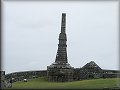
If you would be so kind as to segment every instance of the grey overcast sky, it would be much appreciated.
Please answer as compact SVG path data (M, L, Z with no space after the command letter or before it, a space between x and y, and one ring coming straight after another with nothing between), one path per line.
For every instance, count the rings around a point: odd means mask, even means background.
M87 63L91 61L95 61L102 69L118 69L118 25L118 1L111 2L107 1L100 2L86 1L85 2L81 1L34 1L36 2L30 1L17 2L13 1L3 1L3 5L2 3L3 11L2 9L3 14L2 19L3 23L2 32L2 58L3 64L2 69L6 71L6 73L16 72L20 71L39 70L43 70L47 69L47 66L53 63L55 60L56 55L58 46L58 36L60 32L61 28L61 15L62 13L66 13L66 24L67 42L68 48L67 46L68 61L71 65L72 66L76 68L79 68L83 66Z

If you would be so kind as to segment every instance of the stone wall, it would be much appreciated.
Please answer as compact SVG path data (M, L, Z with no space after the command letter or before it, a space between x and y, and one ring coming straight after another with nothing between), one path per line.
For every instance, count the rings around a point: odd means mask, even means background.
M42 70L40 71L28 71L20 72L16 72L8 74L5 75L5 78L8 82L11 78L12 80L12 82L21 81L25 79L29 79L27 80L31 79L44 76L47 76L47 70Z
M85 69L79 68L74 68L73 73L73 80L77 81L78 80L88 79L97 78L115 78L118 76L116 75L120 73L120 71L116 70L102 70L102 72L101 73L94 71L92 72ZM2 81L4 79L6 83L9 83L12 78L12 82L21 81L25 80L23 79L29 79L27 80L31 79L44 76L47 76L47 70L42 70L40 71L31 71L17 72L12 73L8 74L4 75L6 76L2 75L1 77ZM3 83L0 84L5 85ZM2 73L5 74L5 73L6 72ZM96 75L93 75L94 74Z
M114 78L118 76L119 73L120 75L120 71L116 70L103 70L103 78Z
M91 71L90 69L90 71L86 69L81 68L77 68L73 70L75 71L74 72L73 79L76 80L90 79L101 78L117 78L118 74L120 74L120 71L116 70L103 70L103 69L98 72L98 69L97 71L95 70Z

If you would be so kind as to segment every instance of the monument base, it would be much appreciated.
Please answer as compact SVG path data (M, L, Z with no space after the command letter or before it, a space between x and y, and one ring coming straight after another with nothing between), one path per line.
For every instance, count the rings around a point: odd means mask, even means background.
M71 64L65 63L53 63L52 65L48 66L47 67L47 76L49 81L60 82L66 82L73 81L73 70L74 68L69 65Z

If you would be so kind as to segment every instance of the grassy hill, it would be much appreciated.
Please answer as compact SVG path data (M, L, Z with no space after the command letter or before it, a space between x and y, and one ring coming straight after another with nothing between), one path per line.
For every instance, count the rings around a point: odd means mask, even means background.
M37 78L27 81L29 82L25 82L21 81L13 83L13 85L11 89L96 89L111 88L116 87L116 85L117 81L116 83L117 78L101 79L84 80L80 81L66 82L48 82L46 78L44 77L39 77L41 78Z

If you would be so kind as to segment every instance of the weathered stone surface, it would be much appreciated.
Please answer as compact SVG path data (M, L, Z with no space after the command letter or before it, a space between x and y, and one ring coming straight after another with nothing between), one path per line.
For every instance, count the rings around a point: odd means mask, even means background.
M5 71L0 71L1 76L0 81L1 79L0 88L3 89L13 86L12 85L9 81L10 80L6 80L5 75Z
M55 81L58 82L56 81L62 82L73 81L73 70L75 69L68 64L59 64L55 63L47 67L47 72L48 76L47 74L49 81Z
M44 76L47 76L47 70L43 70L39 71L30 71L16 72L8 74L5 75L6 80L9 81L11 78L12 80L12 82L21 81L25 80L23 79L29 79L27 80L31 79Z
M5 71L0 71L1 76L0 79L1 83L0 84L0 88L5 88Z
M72 81L73 79L73 70L74 68L69 65L71 64L68 64L67 55L67 51L66 47L67 47L66 43L67 39L65 31L66 25L66 14L64 13L62 13L62 17L61 28L61 33L59 35L59 40L58 49L55 61L55 63L51 64L53 65L47 66L47 74L49 81L60 81L58 82Z

